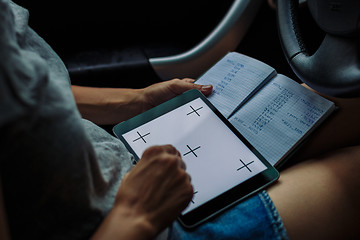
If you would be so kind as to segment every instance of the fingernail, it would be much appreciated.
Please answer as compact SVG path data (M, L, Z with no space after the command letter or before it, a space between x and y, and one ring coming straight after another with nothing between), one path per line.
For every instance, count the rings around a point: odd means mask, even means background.
M212 87L212 85L203 85L201 88L202 91L206 91L211 89Z

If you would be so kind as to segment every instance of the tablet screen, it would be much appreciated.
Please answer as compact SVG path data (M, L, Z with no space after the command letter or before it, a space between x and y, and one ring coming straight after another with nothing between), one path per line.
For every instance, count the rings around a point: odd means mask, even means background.
M194 195L192 200L182 214L185 215L237 186L249 179L271 168L247 142L246 140L240 137L238 132L222 117L213 108L205 99L199 96L194 96L194 98L181 103L171 104L162 111L161 106L159 110L154 109L152 114L143 115L143 119L133 120L134 124L129 123L125 126L120 127L122 130L120 134L115 128L114 132L125 141L137 158L141 157L144 151L151 146L170 144L174 146L180 153L187 167L186 171L190 174L194 190Z

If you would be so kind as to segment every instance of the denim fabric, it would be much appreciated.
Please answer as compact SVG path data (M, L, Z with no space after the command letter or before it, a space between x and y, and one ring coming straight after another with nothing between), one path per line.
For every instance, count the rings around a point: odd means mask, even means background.
M176 240L189 240L194 239L198 240L223 239L275 239L288 239L283 223L274 205L266 191L263 191L258 194L240 203L214 218L191 231L186 230L179 225L179 223L175 222L169 232L169 239Z

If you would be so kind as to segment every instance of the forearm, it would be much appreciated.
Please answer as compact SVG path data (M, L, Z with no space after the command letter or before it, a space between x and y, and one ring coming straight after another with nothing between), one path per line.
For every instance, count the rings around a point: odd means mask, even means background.
M101 88L77 86L72 86L72 90L79 110L83 117L98 124L114 124L130 118L138 114L142 111L142 89L132 89L110 88Z
M205 95L211 94L212 90L212 85L202 85L194 84L192 79L174 79L172 80L154 84L142 89L101 88L74 86L72 88L78 108L83 117L92 121L98 124L115 124L128 119L142 112L158 105L191 89L197 89Z

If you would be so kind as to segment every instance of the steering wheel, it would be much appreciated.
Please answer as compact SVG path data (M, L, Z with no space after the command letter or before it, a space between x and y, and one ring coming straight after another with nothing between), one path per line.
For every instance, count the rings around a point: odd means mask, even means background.
M227 52L235 50L238 45L246 33L256 15L257 12L263 0L234 0L232 4L223 18L211 33L195 46L185 52L171 56L152 58L149 59L150 64L160 78L164 80L170 79L175 77L180 78L186 77L197 78L224 56Z
M292 69L299 78L305 83L314 89L324 94L341 97L356 97L360 96L360 68L359 49L360 41L359 37L360 33L360 1L356 0L333 1L321 0L308 0L308 5L310 12L318 26L325 32L325 37L320 45L314 54L310 54L300 30L298 13L299 9L299 0L277 0L277 18L280 41L286 58Z

